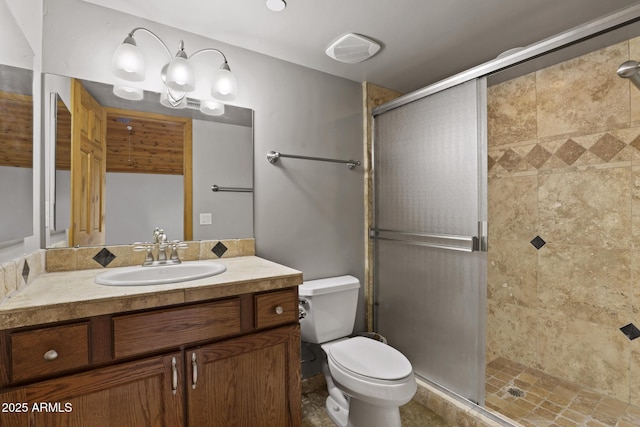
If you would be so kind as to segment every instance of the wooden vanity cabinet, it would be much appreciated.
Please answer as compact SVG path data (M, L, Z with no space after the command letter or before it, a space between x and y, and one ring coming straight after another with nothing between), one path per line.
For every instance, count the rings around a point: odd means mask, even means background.
M297 288L288 288L278 291L255 294L241 298L206 302L139 313L112 316L111 341L111 361L73 374L0 390L0 402L5 410L0 413L0 425L14 427L54 427L58 426L127 427L171 426L224 427L299 427L301 423L300 356L300 338L297 317ZM144 329L146 324L155 334L164 327L161 323L148 323L149 319L165 321L166 336L154 340L142 340L150 343L149 349L136 344L131 351L124 346L133 329ZM210 330L201 320L203 313L217 313L212 322L221 326ZM12 338L20 333L46 336L47 326L35 330L4 334ZM20 356L5 345L4 351L12 360ZM69 331L83 336L73 325L62 325ZM257 326L266 315L270 326ZM190 323L184 315L193 315L197 321ZM122 341L118 346L118 330L126 332L120 336ZM175 318L183 319L179 326L172 323ZM82 325L92 324L90 319L78 323ZM294 300L296 308L295 316L291 314ZM117 354L127 359L119 363ZM176 336L173 344L167 336ZM12 364L2 364L3 371ZM3 372L4 378L11 378L10 374ZM202 342L211 335L210 343ZM162 354L149 355L149 350ZM99 324L104 329L104 318Z

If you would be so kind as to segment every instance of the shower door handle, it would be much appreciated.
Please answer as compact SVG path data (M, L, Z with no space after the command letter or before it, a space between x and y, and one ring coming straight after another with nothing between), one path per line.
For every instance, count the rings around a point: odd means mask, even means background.
M370 229L369 237L379 240L386 240L400 242L407 244L430 247L433 248L459 251L466 252L473 252L482 250L484 238L476 236L467 236L447 234L437 234L410 232L380 229Z

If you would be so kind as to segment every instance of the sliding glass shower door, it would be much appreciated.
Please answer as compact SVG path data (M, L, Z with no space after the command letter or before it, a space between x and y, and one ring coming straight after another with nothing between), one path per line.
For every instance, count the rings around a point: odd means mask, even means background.
M442 386L476 403L483 404L484 392L486 281L486 81L479 78L380 113L374 117L374 225L370 233L374 244L374 289L376 329L408 357L417 375Z

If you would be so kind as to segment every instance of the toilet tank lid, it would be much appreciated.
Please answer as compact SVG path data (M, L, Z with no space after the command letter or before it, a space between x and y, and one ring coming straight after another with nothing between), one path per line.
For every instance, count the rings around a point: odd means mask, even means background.
M299 296L311 296L352 289L356 289L360 287L360 283L358 279L349 275L343 275L345 276L332 277L321 279L305 281L299 286Z

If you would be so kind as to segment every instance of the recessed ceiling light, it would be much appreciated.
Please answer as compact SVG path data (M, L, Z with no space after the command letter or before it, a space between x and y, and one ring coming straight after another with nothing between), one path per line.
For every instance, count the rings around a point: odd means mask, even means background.
M286 7L286 2L283 0L267 0L266 3L267 7L272 11L278 12L283 11Z

